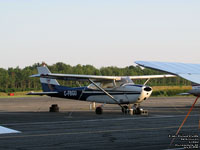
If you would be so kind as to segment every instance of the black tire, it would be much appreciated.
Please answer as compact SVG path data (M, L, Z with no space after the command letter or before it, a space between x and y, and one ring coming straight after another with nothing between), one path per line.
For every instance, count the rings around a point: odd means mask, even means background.
M122 113L127 114L128 112L128 106L122 106Z
M141 111L139 107L136 108L136 113L134 114L141 114Z
M103 111L102 107L97 107L95 113L96 111L96 114L100 115L101 113L102 115Z
M59 108L57 104L52 104L50 108L49 107L49 112L59 112Z

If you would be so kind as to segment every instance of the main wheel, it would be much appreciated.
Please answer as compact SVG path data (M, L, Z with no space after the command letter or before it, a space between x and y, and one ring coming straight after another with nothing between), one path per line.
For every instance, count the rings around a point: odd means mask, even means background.
M96 114L102 114L103 112L103 111L102 107L96 107L96 112L95 110Z
M122 113L127 114L128 112L128 106L122 106Z
M59 112L59 108L57 104L52 104L50 108L49 107L49 112Z

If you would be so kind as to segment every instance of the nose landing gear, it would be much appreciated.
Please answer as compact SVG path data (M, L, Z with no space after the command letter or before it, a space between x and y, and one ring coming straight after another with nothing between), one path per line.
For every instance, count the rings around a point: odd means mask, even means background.
M129 114L127 113L131 114L144 115L148 115L148 111L147 110L143 110L140 106L139 104L135 104L131 107L130 103L129 105L122 106L122 113L125 114ZM131 112L132 110L132 114Z
M133 107L133 113L136 114L141 114L143 110L140 106L139 104L134 104Z

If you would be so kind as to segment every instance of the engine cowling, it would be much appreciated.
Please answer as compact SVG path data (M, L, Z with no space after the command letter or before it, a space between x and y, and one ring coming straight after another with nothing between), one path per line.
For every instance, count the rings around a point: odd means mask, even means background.
M142 93L141 91L140 97L139 97L137 102L140 103L145 100L147 100L150 96L153 90L152 89L150 86L143 86L142 89Z

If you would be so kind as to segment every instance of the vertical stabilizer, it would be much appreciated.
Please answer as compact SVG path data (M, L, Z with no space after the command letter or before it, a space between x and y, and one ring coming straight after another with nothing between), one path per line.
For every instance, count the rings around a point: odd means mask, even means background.
M42 85L42 88L44 92L55 91L56 90L55 87L56 85L60 85L59 84L56 79L42 78L40 78L40 81ZM41 66L43 67L37 67L39 75L40 74L50 74L51 72L49 70L46 66Z

